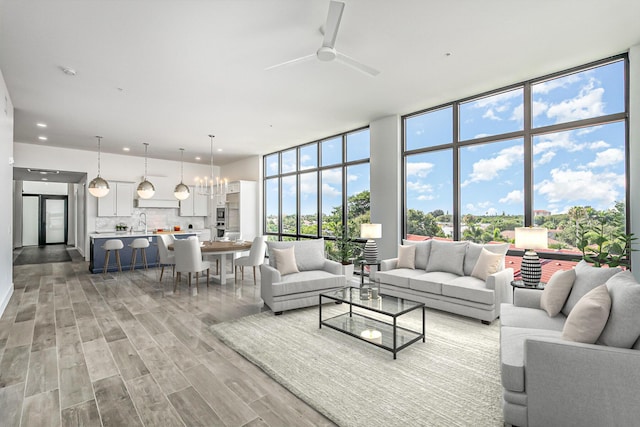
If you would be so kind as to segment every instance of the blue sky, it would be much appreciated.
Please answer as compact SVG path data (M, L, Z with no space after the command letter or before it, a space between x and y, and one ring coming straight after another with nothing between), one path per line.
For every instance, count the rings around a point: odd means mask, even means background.
M613 123L562 132L536 136L533 141L534 153L534 209L547 210L553 213L562 213L576 205L588 205L598 209L609 209L617 201L624 200L625 187L624 136L624 123ZM523 139L517 138L509 140L465 147L460 150L461 192L462 214L523 214ZM533 128L600 116L624 111L624 62L619 62L533 85ZM452 153L449 149L407 157L407 207L427 212L437 209L452 212ZM460 140L466 140L523 130L523 89L516 89L460 105ZM407 150L450 143L452 138L452 112L450 107L407 119Z

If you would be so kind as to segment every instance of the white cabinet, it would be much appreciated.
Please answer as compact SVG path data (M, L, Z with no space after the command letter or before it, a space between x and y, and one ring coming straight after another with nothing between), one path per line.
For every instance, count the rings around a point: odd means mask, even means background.
M194 187L189 186L190 193L189 198L184 200L180 201L180 209L179 216L187 216L191 217L196 216L201 216L203 217L208 215L208 201L209 199L207 195L197 194Z
M239 232L242 239L247 240L251 240L257 235L258 227L258 214L257 183L253 181L235 181L229 183L227 198L227 216L226 231L233 232ZM231 189L235 190L232 193Z
M110 187L109 193L105 196L98 199L98 216L102 217L107 216L131 216L133 213L133 194L135 184L130 182L112 182L109 183Z

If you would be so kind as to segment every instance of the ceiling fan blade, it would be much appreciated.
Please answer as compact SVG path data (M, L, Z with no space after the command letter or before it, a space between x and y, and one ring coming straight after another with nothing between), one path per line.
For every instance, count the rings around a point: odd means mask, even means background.
M290 65L296 63L305 61L316 57L316 53L297 58L281 63L265 68L265 71L284 66Z
M339 52L336 52L336 59L341 62L354 68L364 73L373 77L377 76L381 72L360 62L350 57Z
M330 1L329 9L325 25L324 26L324 35L323 46L334 48L339 27L345 3L336 1Z

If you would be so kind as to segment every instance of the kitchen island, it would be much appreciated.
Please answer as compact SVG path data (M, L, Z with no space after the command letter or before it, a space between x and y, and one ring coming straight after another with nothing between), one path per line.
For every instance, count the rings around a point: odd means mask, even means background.
M125 247L120 251L121 266L123 271L131 269L132 253L132 249L128 246L134 239L141 238L147 238L150 244L146 251L147 263L149 267L157 267L158 259L157 239L160 234L153 232L106 231L104 232L94 232L89 234L90 242L90 254L89 271L92 273L102 273L104 269L105 251L102 247L106 240L115 239L121 239ZM185 230L187 231L165 232L161 234L172 234L177 238L186 238L190 236L196 236L201 233L197 230ZM115 257L111 256L109 264L108 271L112 272L119 271L115 261ZM135 269L139 269L144 268L141 255L138 250Z

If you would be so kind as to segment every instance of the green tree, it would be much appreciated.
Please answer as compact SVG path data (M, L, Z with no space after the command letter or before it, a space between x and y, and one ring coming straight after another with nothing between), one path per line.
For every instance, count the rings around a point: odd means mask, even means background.
M409 209L407 213L407 234L413 234L423 236L433 236L444 237L444 233L441 228L436 222L432 214L426 214L419 210L413 209Z

